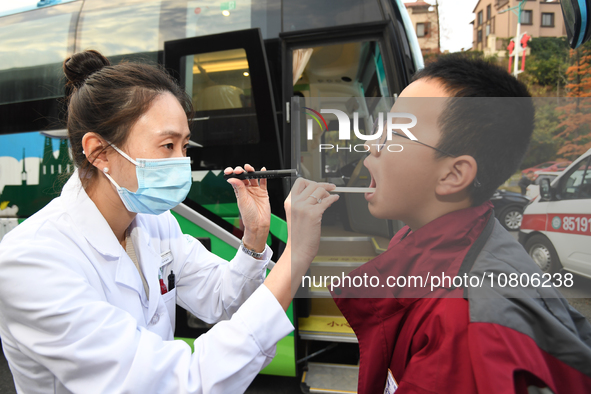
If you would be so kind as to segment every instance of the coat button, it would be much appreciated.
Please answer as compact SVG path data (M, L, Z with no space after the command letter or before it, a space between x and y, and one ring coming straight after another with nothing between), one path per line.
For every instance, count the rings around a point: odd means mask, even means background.
M341 295L342 291L341 288L337 287L335 288L334 289L334 293L337 295Z
M155 314L152 319L151 318L150 324L153 325L157 324L159 321L159 314Z

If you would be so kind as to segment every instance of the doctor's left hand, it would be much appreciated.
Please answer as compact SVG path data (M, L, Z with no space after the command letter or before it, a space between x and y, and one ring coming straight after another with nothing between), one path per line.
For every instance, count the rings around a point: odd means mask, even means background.
M266 179L239 180L231 177L228 181L234 189L237 199L238 206L245 229L243 241L246 247L255 250L255 252L262 252L265 248L270 226L270 218L271 212ZM244 168L239 166L234 169L229 167L224 170L224 174L239 174L245 171L250 172L256 171L250 164L245 164ZM265 166L260 171L266 171Z

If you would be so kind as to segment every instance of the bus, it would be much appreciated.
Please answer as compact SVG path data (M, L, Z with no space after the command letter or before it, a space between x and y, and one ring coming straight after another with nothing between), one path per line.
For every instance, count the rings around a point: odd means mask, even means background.
M424 65L413 24L401 0L121 0L113 3L100 0L41 0L23 8L0 11L0 238L59 194L62 185L73 170L65 127L65 79L61 69L64 58L84 49L97 49L114 64L124 61L136 61L162 65L178 80L193 100L195 115L191 123L192 188L186 200L172 211L184 232L197 238L215 254L230 260L239 246L242 230L234 193L223 177L223 168L251 163L255 168L288 169L295 162L301 163L310 179L335 182L343 186L369 186L369 177L358 155L349 155L344 161L307 148L305 138L296 153L292 148L292 97L308 98L337 97L394 98L411 82L411 76ZM287 313L297 330L278 344L276 357L261 373L302 377L302 390L312 392L356 392L358 350L356 338L325 288L296 299ZM324 214L320 252L310 268L320 273L335 268L352 270L385 250L389 239L403 224L372 218L367 210L350 209L362 195L347 195ZM269 180L269 192L273 214L268 242L277 258L285 245L287 233L283 203L290 189L289 180ZM208 330L211 326L182 310L177 310L175 337L191 342ZM324 133L327 138L337 130L329 123ZM328 373L333 379L320 378Z

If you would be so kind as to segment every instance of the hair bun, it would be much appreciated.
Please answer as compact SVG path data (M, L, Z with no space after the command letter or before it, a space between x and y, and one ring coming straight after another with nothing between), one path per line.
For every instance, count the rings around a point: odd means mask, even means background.
M97 51L93 50L88 50L74 54L63 62L63 69L68 81L67 85L76 87L77 88L81 86L90 75L100 70L104 67L110 65L110 61Z

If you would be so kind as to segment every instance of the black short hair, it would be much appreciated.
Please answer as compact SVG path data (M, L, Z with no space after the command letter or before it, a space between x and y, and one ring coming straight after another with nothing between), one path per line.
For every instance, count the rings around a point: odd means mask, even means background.
M442 150L458 156L463 155L470 155L476 160L478 167L477 178L481 187L470 186L470 193L473 205L477 206L488 200L499 186L505 182L517 169L526 153L534 126L534 108L531 96L526 86L502 68L488 60L466 56L465 54L452 54L443 56L415 74L413 80L426 79L434 79L441 83L450 95L462 99L451 99L439 119L441 137L437 147ZM444 154L436 153L438 158Z

